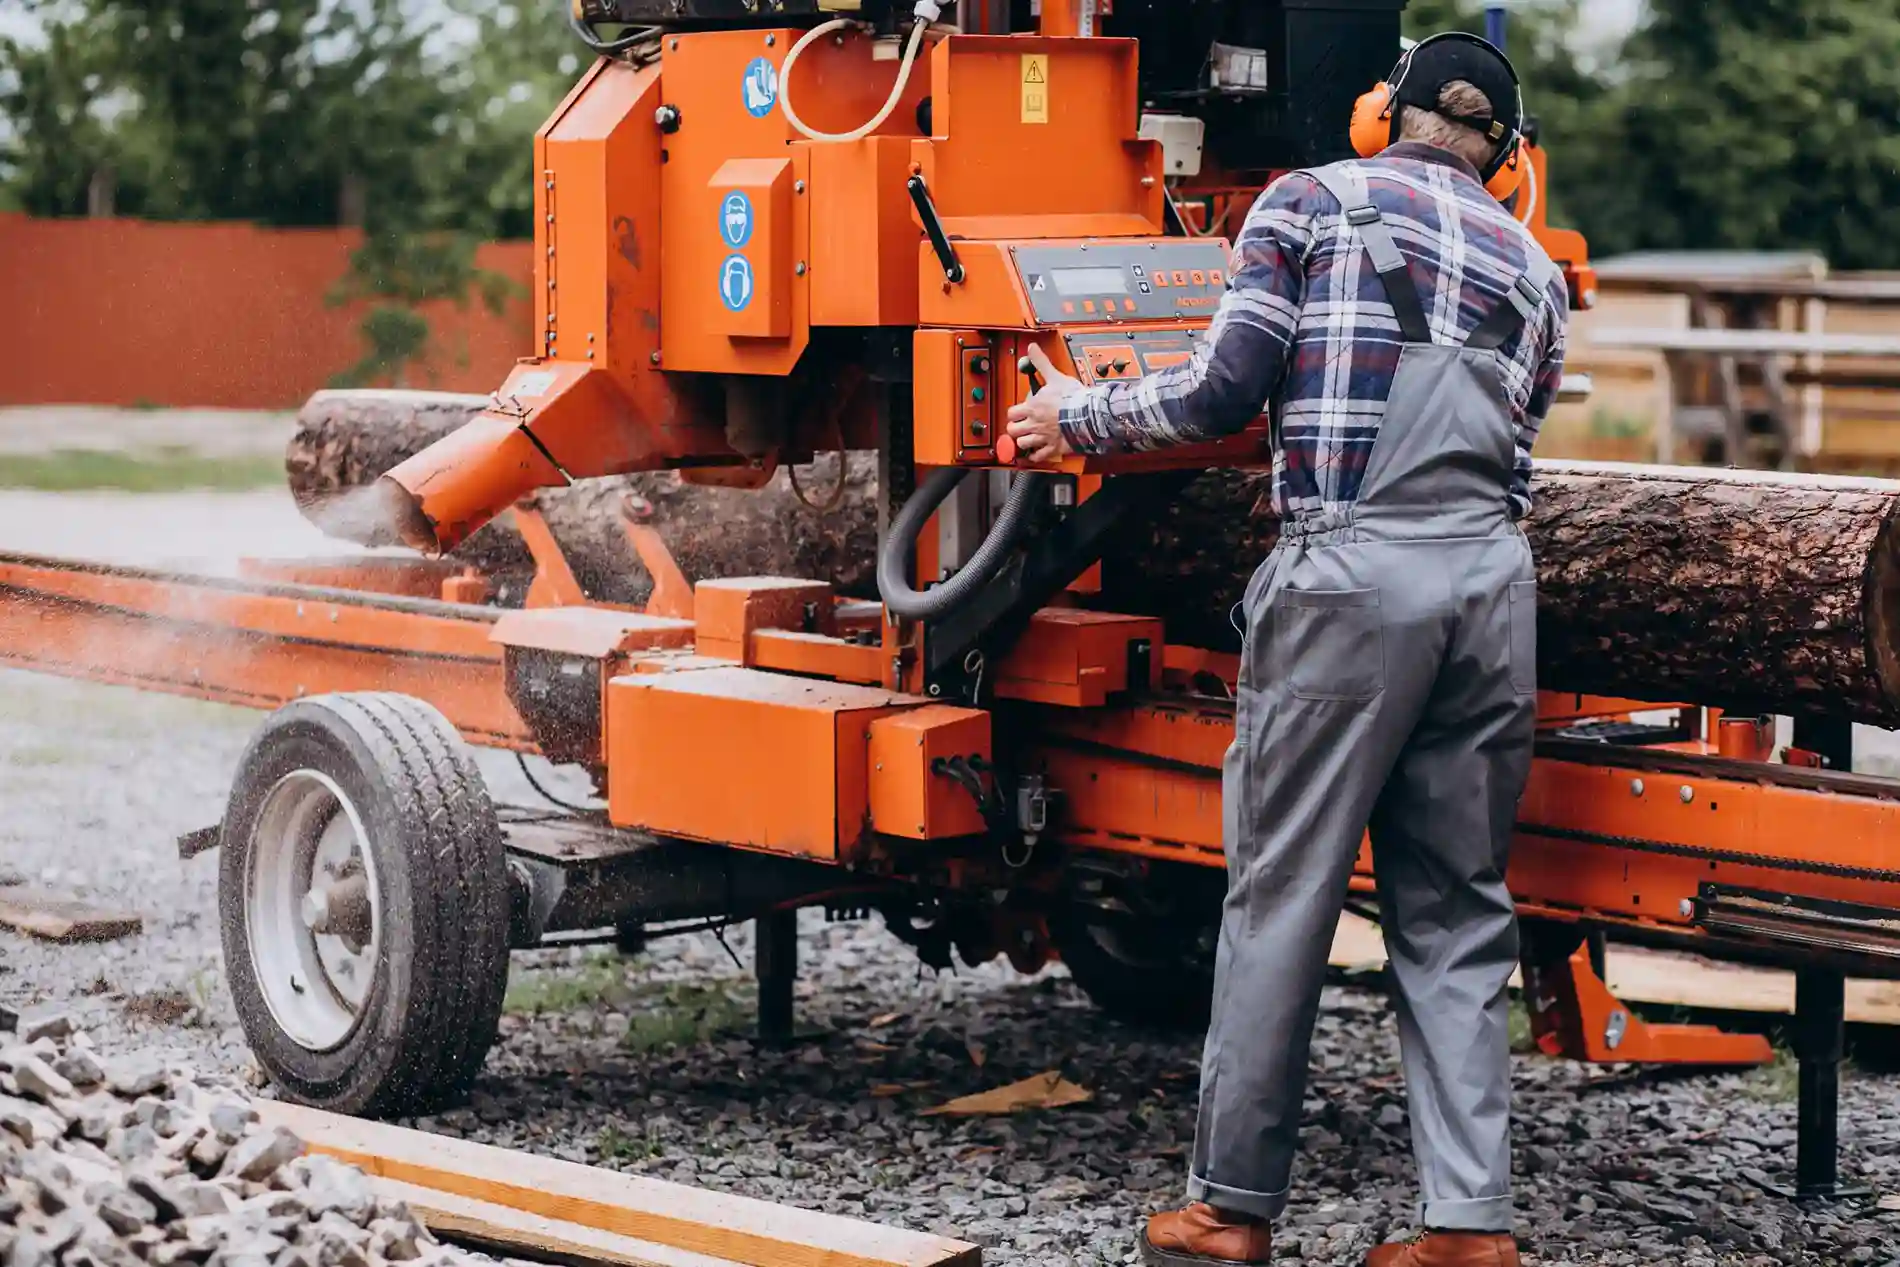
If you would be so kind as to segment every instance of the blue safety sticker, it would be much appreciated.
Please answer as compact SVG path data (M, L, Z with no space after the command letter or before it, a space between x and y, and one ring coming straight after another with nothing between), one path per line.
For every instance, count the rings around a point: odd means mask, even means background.
M722 201L720 212L720 231L723 239L729 247L738 248L745 246L752 235L752 205L746 195L741 192L735 191L728 194Z
M742 85L743 101L748 112L755 118L762 118L773 110L778 94L778 71L774 63L764 57L759 57L748 63Z
M743 311L749 304L752 298L754 287L752 267L748 259L739 253L727 257L721 267L719 282L720 295L726 307L733 312Z

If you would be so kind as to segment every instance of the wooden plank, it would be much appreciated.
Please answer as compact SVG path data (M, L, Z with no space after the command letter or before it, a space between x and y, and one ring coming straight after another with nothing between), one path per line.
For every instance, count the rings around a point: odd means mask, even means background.
M98 907L27 886L0 887L0 924L25 934L52 941L66 943L106 941L137 933L142 929L142 918L134 913Z
M735 1267L729 1259L717 1259L469 1198L393 1180L372 1178L371 1184L380 1199L401 1201L438 1237L492 1253L579 1265L603 1264L607 1267Z
M1793 1015L1795 978L1792 972L1709 960L1690 954L1611 944L1606 955L1607 986L1624 1002L1699 1009ZM1336 933L1330 958L1331 966L1351 971L1371 971L1383 968L1385 957L1381 934L1375 924L1350 914L1343 917ZM1849 979L1846 989L1847 1021L1858 1024L1900 1025L1900 982ZM1514 988L1522 984L1515 972L1510 981Z
M1693 353L1723 354L1741 356L1800 355L1815 354L1846 357L1900 357L1900 337L1843 333L1831 334L1785 330L1725 328L1598 328L1590 329L1587 346Z
M958 1241L582 1165L270 1101L255 1103L263 1121L292 1130L314 1150L350 1163L373 1176L408 1183L751 1267L981 1267L981 1249Z

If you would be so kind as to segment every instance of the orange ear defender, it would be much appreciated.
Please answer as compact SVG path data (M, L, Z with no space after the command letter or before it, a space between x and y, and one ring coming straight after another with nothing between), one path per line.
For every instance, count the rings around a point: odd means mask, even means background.
M1492 119L1487 129L1484 121L1461 119L1455 120L1488 132L1500 145L1494 158L1479 173L1488 191L1500 201L1508 201L1522 184L1524 163L1520 126L1523 115L1521 90L1514 67L1504 53L1489 42L1463 32L1443 32L1414 44L1402 54L1389 77L1356 99L1349 127L1349 140L1355 153L1364 158L1374 157L1399 140L1401 122L1400 111L1402 104L1430 110L1436 105L1436 85L1430 91L1431 100L1405 100L1406 81L1420 51L1432 45L1454 42L1474 47L1470 50L1490 55L1508 78L1510 123ZM1485 94L1496 103L1503 92L1494 86ZM1502 116L1505 111L1494 104L1494 112ZM1454 74L1447 78L1461 78L1466 76Z
M1359 96L1355 102L1350 125L1350 142L1355 152L1362 158L1371 158L1381 152L1391 143L1392 123L1395 111L1391 86L1383 80L1369 91Z

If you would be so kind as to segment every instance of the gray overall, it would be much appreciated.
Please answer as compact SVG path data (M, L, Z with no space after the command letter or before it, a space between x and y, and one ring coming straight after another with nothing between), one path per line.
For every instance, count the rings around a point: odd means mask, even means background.
M1248 587L1235 735L1223 772L1228 881L1189 1195L1220 1207L1276 1220L1287 1202L1314 1025L1328 953L1364 831L1371 831L1383 928L1393 981L1425 1227L1506 1232L1511 1226L1507 985L1519 953L1514 906L1503 876L1516 805L1528 775L1534 724L1535 596L1531 551L1508 511L1517 429L1498 374L1498 347L1540 309L1554 266L1533 246L1531 270L1460 347L1434 344L1418 293L1357 169L1346 163L1310 173L1340 200L1390 298L1405 344L1358 500L1347 511L1291 523Z

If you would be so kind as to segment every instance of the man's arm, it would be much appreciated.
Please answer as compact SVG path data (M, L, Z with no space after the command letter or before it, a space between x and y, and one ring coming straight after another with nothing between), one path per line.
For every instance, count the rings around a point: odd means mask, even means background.
M1063 400L1059 420L1063 437L1074 451L1086 453L1136 452L1215 439L1241 431L1258 416L1281 381L1305 296L1305 258L1312 241L1312 223L1328 196L1307 177L1284 177L1264 191L1250 211L1235 243L1230 262L1230 284L1201 348L1188 361L1135 381L1101 383Z
M1522 519L1531 509L1530 483L1532 472L1532 452L1542 425L1557 397L1563 376L1568 318L1568 291L1560 276L1546 294L1546 310L1549 324L1546 349L1535 374L1525 411L1517 426L1515 460L1510 496L1513 519Z

